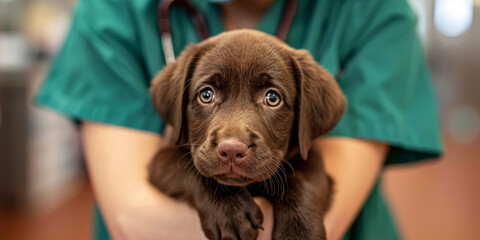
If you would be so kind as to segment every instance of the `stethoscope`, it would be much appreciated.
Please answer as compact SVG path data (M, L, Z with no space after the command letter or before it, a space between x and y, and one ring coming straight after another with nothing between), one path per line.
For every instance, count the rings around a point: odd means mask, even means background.
M160 2L158 9L158 25L161 35L161 41L165 59L167 64L171 63L175 61L171 31L169 22L168 11L172 6L179 6L184 8L190 16L197 31L201 39L204 40L210 36L203 15L191 4L186 0L167 0ZM287 0L283 11L281 20L276 35L281 40L285 41L295 15L298 0Z

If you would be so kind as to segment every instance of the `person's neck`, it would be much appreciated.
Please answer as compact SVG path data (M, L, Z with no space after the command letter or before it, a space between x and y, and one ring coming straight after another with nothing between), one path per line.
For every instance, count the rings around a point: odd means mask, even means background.
M225 30L229 31L230 30L247 28L252 29L256 28L263 16L265 14L273 0L238 0L234 1L220 4L222 19Z

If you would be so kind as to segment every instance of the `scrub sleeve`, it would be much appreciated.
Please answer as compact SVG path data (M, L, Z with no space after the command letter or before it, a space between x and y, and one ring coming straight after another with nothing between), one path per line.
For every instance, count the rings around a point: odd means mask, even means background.
M295 18L286 41L291 47L307 49L321 65L334 75L348 100L348 109L338 125L329 135L377 140L389 143L391 147L385 165L413 162L438 157L442 150L439 131L437 107L423 50L415 30L416 18L406 0L300 0ZM88 120L160 133L165 125L153 108L148 90L150 81L165 64L157 24L157 0L104 0L81 0L76 7L71 29L63 47L54 60L49 75L36 96L37 103L55 110L76 120ZM386 240L400 238L381 191L379 180L344 239ZM200 41L190 18L183 9L174 8L169 11L175 54L179 54L186 45ZM204 15L211 35L215 35L223 31L222 21L217 5L200 0L192 1ZM270 7L256 29L275 35L286 0L276 0ZM96 239L110 239L98 209L95 214L96 224Z

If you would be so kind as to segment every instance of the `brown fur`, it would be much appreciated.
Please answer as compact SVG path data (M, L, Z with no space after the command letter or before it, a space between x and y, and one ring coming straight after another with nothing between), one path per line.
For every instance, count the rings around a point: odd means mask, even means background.
M239 30L221 34L184 50L176 62L165 67L153 81L151 91L153 102L162 118L173 127L174 142L161 149L150 165L150 181L161 191L171 196L188 202L199 211L203 229L208 239L255 239L263 220L261 212L252 200L252 196L262 196L272 201L275 211L274 239L326 239L323 224L323 215L329 205L331 182L325 172L320 155L308 156L313 140L329 131L337 124L345 109L345 99L334 79L328 72L318 65L307 51L293 49L274 37L254 30ZM219 143L232 137L248 147L245 159L241 164L225 166L216 154ZM266 91L273 89L279 93L282 103L277 107L269 107L263 102ZM211 87L215 94L215 102L207 105L198 99L199 92L207 86ZM242 177L234 178L225 177L225 171L233 171ZM318 154L317 150L309 154Z

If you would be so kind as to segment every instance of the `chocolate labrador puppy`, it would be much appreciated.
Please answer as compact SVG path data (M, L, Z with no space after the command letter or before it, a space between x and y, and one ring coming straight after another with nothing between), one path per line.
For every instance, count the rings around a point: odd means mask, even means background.
M151 92L154 105L161 116L173 129L173 140L161 149L150 164L150 182L162 192L180 200L186 201L198 210L203 230L209 239L255 239L263 220L262 213L252 199L253 195L265 197L273 204L275 220L273 239L325 239L323 216L328 207L333 184L325 172L319 151L309 151L313 140L331 130L337 123L344 112L346 101L334 78L316 62L307 51L293 49L274 37L254 30L239 30L227 32L186 48L176 62L165 67L152 82Z

